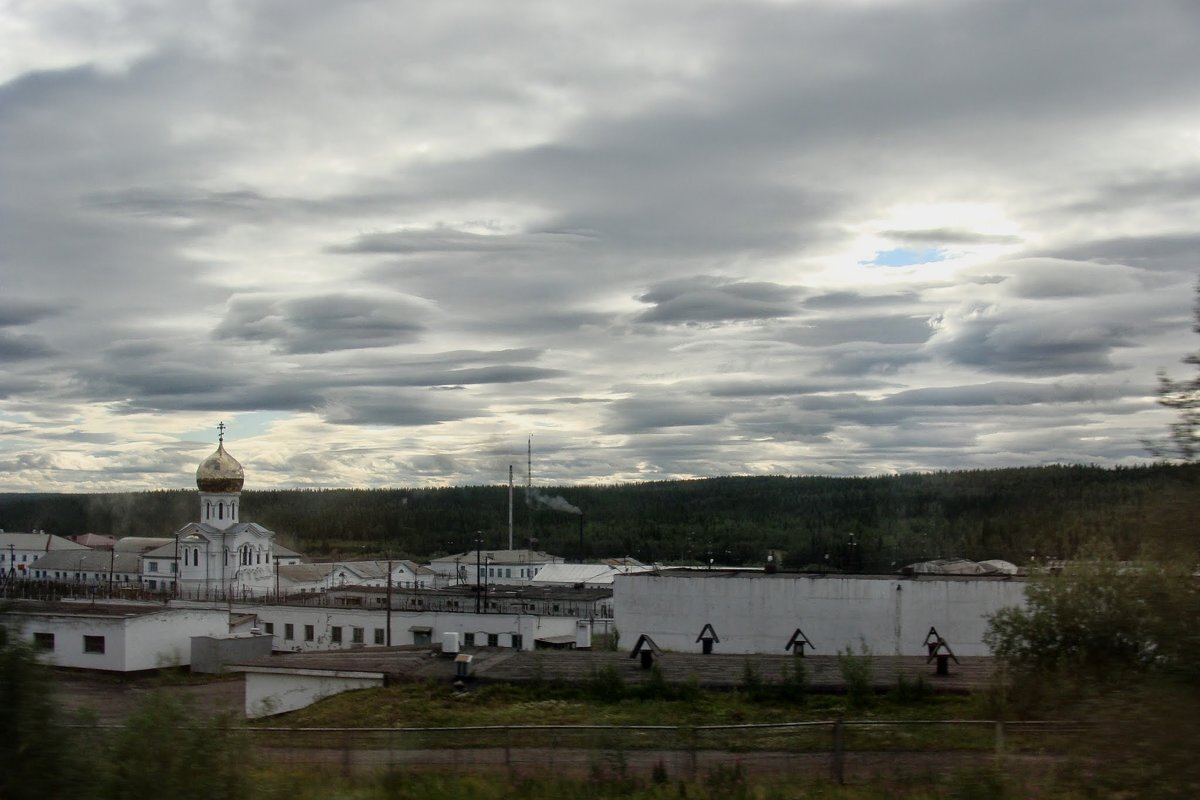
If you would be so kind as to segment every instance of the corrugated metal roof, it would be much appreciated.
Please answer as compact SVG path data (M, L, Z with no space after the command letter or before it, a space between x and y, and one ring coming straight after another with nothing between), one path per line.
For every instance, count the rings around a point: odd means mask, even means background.
M551 585L600 584L611 585L616 571L613 567L602 564L548 564L540 569L537 574L530 582L534 585Z

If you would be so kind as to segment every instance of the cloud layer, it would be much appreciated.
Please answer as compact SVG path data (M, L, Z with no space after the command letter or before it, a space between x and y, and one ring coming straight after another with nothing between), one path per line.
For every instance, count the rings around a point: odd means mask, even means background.
M1136 464L1171 417L1153 403L1156 372L1197 349L1190 325L1200 243L1200 50L1193 45L1200 13L1190 2L910 0L560 4L263 2L238 4L47 0L0 11L0 301L0 491L82 491L187 486L221 419L252 486L391 486L502 482L533 438L535 483L603 482L731 474L859 474L1072 462Z

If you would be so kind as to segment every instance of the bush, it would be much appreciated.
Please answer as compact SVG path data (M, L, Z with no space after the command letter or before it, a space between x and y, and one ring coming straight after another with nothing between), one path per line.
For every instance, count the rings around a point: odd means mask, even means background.
M107 761L111 765L103 796L115 800L155 800L166 797L176 800L236 800L250 796L248 774L251 764L250 751L227 717L214 717L196 723L180 701L160 693L153 693L140 703L113 740Z
M594 700L602 702L618 702L626 696L626 684L614 666L608 664L592 671L585 685L585 692L587 696Z
M849 646L838 652L838 665L845 685L849 706L854 709L861 709L868 706L874 695L873 680L873 655L865 640L861 640L858 654Z

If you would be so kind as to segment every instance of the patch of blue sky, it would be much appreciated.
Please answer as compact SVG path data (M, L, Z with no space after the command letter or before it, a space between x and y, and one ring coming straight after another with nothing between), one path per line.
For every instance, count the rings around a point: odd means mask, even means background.
M217 436L217 423L223 421L226 426L225 432L226 440L243 439L267 434L273 423L287 418L289 414L285 412L242 412L232 413L222 418L214 418L211 427L206 430L190 431L181 437L187 440L215 441Z
M888 267L902 267L942 261L947 258L946 252L940 248L928 248L920 250L916 250L905 248L897 248L878 252L872 260L859 262L864 265Z

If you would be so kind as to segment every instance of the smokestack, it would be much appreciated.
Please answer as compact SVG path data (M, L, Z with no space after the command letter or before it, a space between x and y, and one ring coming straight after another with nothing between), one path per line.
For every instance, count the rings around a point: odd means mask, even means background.
M584 519L582 511L579 511L579 542L578 559L581 564L584 556L583 549Z
M508 548L511 552L513 548L513 467L510 463L509 468L508 507Z
M527 508L527 525L529 541L529 549L533 550L534 533L533 524L532 479L532 449L531 442L532 438L530 434L527 441L527 481L525 497Z

